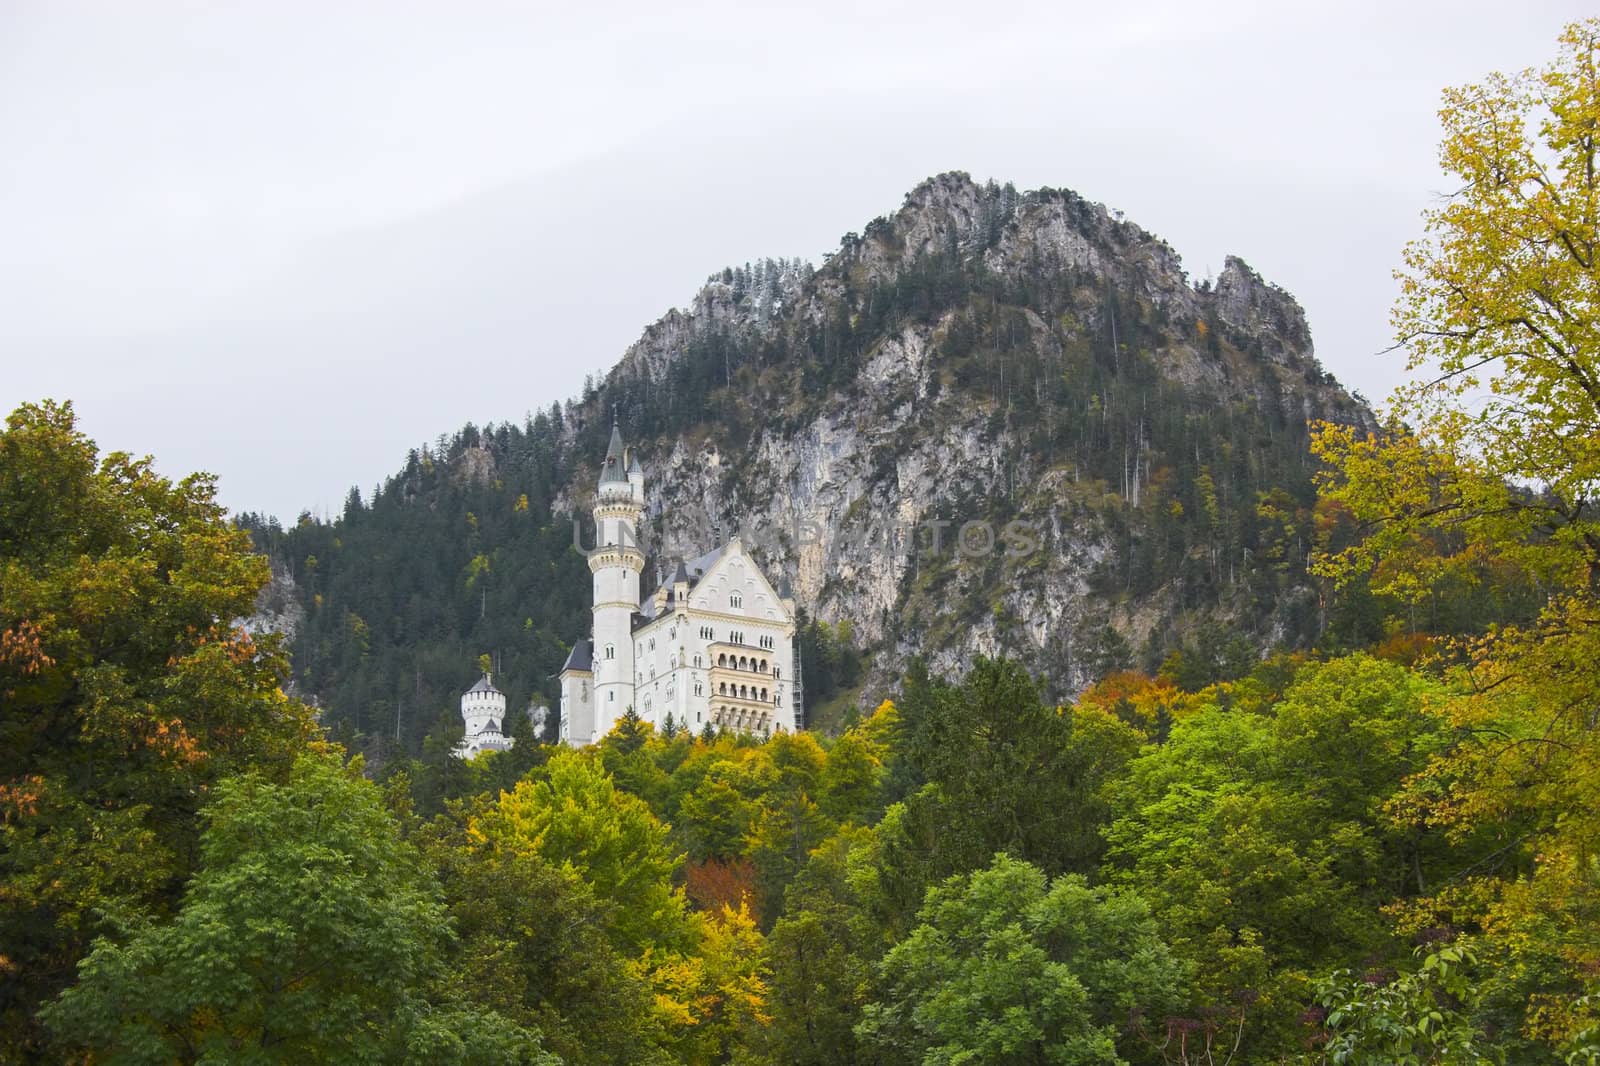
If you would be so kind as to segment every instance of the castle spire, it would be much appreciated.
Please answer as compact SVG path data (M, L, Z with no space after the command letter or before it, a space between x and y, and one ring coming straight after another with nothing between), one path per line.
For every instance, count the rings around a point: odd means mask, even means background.
M619 426L614 421L609 444L602 468L599 481L602 485L614 482L626 482L627 478L624 455L625 450Z

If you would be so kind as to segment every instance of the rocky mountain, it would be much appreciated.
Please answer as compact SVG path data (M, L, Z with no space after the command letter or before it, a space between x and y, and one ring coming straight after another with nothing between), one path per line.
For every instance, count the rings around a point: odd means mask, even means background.
M1171 247L1115 213L1065 190L1018 191L951 172L918 185L898 210L849 235L822 266L771 260L714 274L690 303L648 326L605 379L520 425L473 426L416 453L372 502L354 495L341 520L258 534L300 584L307 614L295 642L297 677L335 709L384 701L385 674L420 675L432 649L496 650L518 663L529 697L546 694L567 642L583 633L588 571L569 549L571 515L584 516L613 415L643 456L652 506L644 536L657 559L694 554L738 530L814 619L871 654L871 681L884 684L915 654L949 674L980 653L1023 658L1062 696L1113 668L1158 665L1178 650L1194 670L1222 672L1272 646L1313 643L1322 625L1317 594L1305 576L1313 499L1307 421L1321 419L1372 425L1372 414L1319 367L1299 304L1233 257L1214 281L1191 282ZM389 663L368 685L349 615L365 625L366 655ZM453 604L451 611L416 603L407 622L395 592ZM425 554L431 579L407 574Z

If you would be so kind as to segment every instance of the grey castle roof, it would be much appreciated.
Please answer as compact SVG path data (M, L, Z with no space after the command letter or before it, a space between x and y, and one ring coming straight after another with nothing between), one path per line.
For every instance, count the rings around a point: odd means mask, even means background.
M686 564L688 575L692 581L698 582L721 557L728 546L724 545L700 556Z
M630 477L635 474L642 474L643 472L636 453L630 450L627 472Z
M484 674L468 691L472 693L486 692L499 694L499 690L494 687L488 674Z
M619 427L614 423L610 441L600 475L599 481L601 485L618 482L626 482L627 478L625 467L625 451Z
M589 641L580 638L574 644L562 668L562 672L571 671L592 671L592 653Z

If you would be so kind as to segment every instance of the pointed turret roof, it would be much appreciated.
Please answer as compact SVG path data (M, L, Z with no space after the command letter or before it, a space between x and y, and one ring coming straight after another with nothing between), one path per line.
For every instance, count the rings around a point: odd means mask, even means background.
M636 450L628 449L628 458L627 472L630 477L636 474L642 475L642 468L638 460Z
M587 672L592 670L592 654L589 641L580 638L573 646L562 668L562 672L573 671L580 671Z
M471 693L486 692L498 694L499 690L494 687L491 681L489 674L485 673L468 691Z
M684 562L681 557L677 561L675 569L672 576L668 582L669 586L681 583L687 583L691 580Z
M603 485L609 483L626 481L624 446L619 426L614 420L610 441L600 475L599 483Z

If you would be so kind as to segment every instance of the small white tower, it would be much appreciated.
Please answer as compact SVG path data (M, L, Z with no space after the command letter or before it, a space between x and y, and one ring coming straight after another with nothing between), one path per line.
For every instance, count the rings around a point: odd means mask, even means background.
M486 750L508 751L515 741L504 735L503 726L505 719L506 697L494 687L489 674L485 673L461 698L461 712L464 724L464 735L454 752L460 758L470 758Z
M592 653L594 692L593 739L604 736L634 702L635 662L632 619L639 612L641 575L646 563L638 542L638 525L643 512L644 479L642 469L624 447L619 427L614 423L610 442L600 474L593 514L596 525L596 546L588 561L593 577L593 641Z

